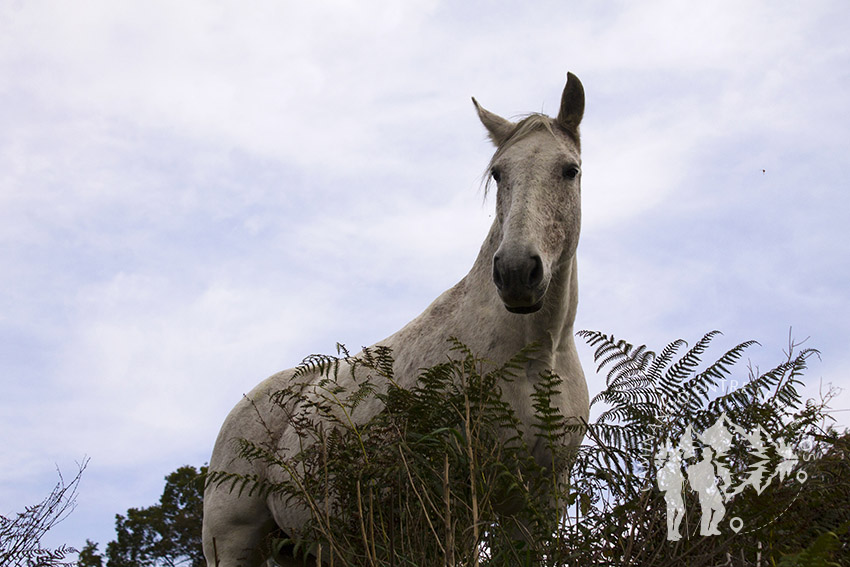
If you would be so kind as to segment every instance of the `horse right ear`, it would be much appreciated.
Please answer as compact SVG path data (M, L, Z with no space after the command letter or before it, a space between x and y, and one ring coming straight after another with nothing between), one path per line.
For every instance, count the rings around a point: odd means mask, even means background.
M487 130L491 139L496 146L500 146L508 138L515 127L514 123L499 116L485 109L472 97L472 101L476 108L480 120Z
M564 129L577 135L580 123L583 116L585 104L585 95L583 87L578 78L572 73L568 71L567 80L562 96L561 104L557 120L558 125Z

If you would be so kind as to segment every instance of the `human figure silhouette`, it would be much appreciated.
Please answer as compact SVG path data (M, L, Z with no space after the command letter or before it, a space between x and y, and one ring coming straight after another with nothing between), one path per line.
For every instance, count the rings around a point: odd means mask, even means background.
M702 432L698 437L706 445L710 446L713 452L714 461L713 459L714 470L719 480L718 487L722 500L728 501L732 490L732 478L729 470L724 463L724 457L730 449L733 437L726 424L734 426L727 418L724 412L711 427Z
M702 459L696 463L689 466L687 472L688 481L692 489L698 494L701 511L701 524L700 535L706 536L711 535L721 535L717 526L724 516L726 511L723 501L723 493L717 484L717 469L713 460L715 453L711 446L704 446L702 450Z
M657 468L657 482L659 489L664 492L667 509L667 539L671 541L677 541L681 539L680 528L681 522L685 514L685 507L682 492L685 478L682 469L682 457L680 447L673 447L669 440L659 450L655 456Z

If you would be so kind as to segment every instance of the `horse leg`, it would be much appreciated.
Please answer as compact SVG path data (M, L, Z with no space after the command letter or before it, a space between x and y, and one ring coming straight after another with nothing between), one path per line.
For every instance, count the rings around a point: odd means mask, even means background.
M263 564L269 555L269 537L276 526L267 506L265 499L229 491L227 486L210 485L207 489L204 498L203 539L204 553L208 567L257 567Z

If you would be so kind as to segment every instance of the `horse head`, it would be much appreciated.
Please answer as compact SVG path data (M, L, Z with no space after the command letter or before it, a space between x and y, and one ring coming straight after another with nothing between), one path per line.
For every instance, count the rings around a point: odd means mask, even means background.
M490 177L497 185L496 208L497 223L501 228L501 240L493 257L492 278L501 299L508 311L523 314L532 313L541 309L554 274L575 256L580 230L580 194L581 172L579 125L583 115L585 100L583 87L575 75L569 72L558 115L555 119L541 114L532 114L515 123L486 110L473 98L479 117L497 148L489 166Z

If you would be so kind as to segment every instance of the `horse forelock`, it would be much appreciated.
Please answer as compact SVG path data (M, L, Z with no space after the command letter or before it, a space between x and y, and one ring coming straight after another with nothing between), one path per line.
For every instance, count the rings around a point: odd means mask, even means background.
M498 147L488 164L483 176L486 180L484 188L485 200L493 181L490 173L494 165L513 145L535 133L545 131L552 135L553 139L557 139L556 131L566 136L575 144L576 150L580 152L580 139L577 131L571 131L560 127L555 119L541 113L533 113L526 115L517 122L504 141Z

